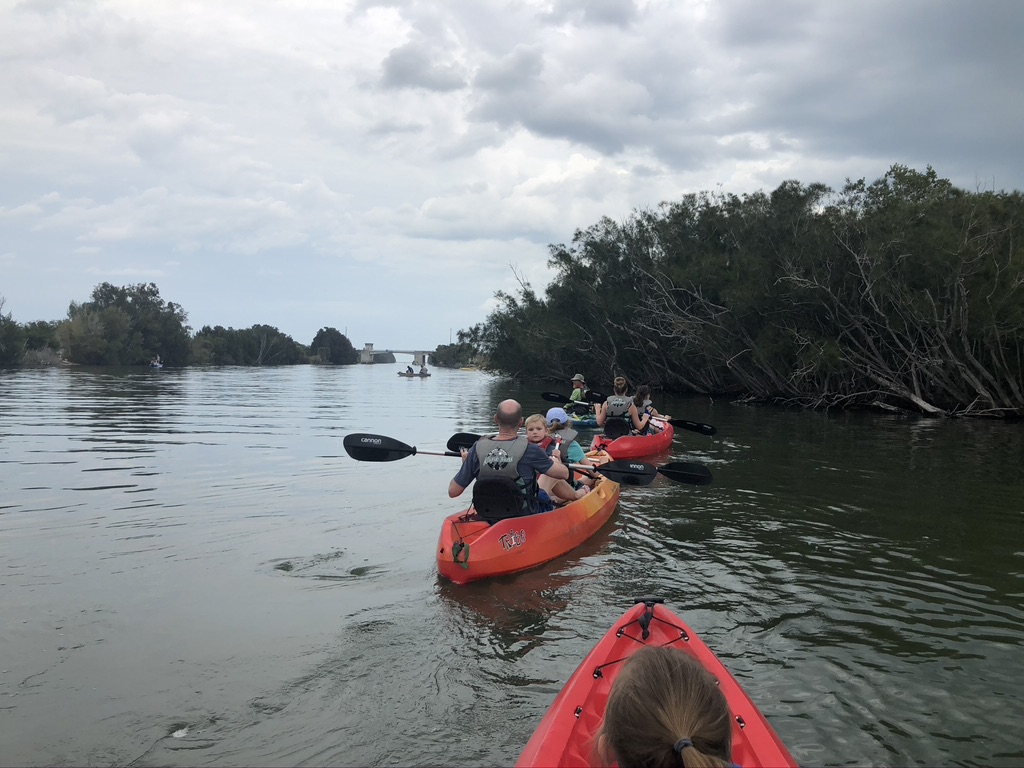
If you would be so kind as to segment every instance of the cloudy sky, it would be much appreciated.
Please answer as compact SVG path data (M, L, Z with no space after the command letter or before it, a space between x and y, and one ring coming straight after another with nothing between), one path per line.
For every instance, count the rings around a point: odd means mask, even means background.
M0 296L17 322L62 319L71 300L86 301L95 285L155 282L164 299L184 306L191 326L268 323L306 344L323 325L345 331L357 347L432 348L486 317L495 291L515 289L517 273L541 290L550 278L547 245L571 241L574 230L699 190L769 191L788 178L840 187L846 178L878 178L894 163L935 171L966 189L1024 189L1024 3L1017 0L434 0L0 0Z

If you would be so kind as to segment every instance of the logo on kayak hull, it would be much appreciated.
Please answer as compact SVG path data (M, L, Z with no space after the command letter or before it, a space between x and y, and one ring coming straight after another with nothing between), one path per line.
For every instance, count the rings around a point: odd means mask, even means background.
M501 536L499 540L505 551L509 551L514 548L523 546L526 542L526 530L515 531L513 530Z

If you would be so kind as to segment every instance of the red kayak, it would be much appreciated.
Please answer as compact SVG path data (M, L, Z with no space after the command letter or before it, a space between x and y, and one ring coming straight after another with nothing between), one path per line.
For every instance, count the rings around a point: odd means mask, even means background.
M605 450L616 460L638 458L666 451L670 448L674 435L674 428L669 422L663 422L663 430L646 435L627 435L612 440L603 435L598 435L593 439L591 450Z
M590 493L577 500L546 512L506 519L492 525L478 517L472 508L447 517L442 525L437 548L437 568L439 574L457 584L463 584L480 579L510 574L538 566L572 550L592 536L610 519L618 504L620 485L601 475ZM596 464L607 460L607 456L592 456L588 459Z
M599 765L594 750L594 738L602 722L610 688L624 660L643 645L674 645L691 655L716 677L734 716L732 762L745 768L760 766L798 766L797 762L784 745L774 730L733 677L712 652L682 620L656 599L644 598L631 608L601 640L572 675L549 709L517 761L516 766L558 766L569 767Z

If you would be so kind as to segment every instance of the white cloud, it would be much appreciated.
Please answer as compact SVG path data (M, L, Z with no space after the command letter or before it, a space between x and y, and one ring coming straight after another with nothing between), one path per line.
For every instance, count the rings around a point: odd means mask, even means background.
M547 281L548 244L570 242L574 229L705 188L737 192L770 189L786 179L841 185L846 177L875 179L895 161L923 169L927 163L962 187L1024 187L1018 128L1024 121L1023 53L1015 40L1024 19L1022 5L914 0L844 4L792 0L782 3L651 0L482 0L473 3L238 0L137 3L133 0L53 0L0 6L0 239L0 287L16 320L56 319L100 281L156 281L164 298L183 305L195 325L270 323L307 343L321 326L348 327L355 343L434 346L456 329L484 320L495 290L515 290L511 263L540 290ZM412 306L427 321L407 322Z
M383 63L383 71L382 84L388 88L423 88L428 90L449 91L461 89L466 85L466 76L461 72L457 62L445 61L444 49L439 46L431 47L409 43L389 52Z

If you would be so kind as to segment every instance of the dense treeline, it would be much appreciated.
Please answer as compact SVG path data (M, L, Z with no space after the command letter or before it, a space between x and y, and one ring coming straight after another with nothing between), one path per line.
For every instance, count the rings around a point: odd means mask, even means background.
M431 356L433 364L444 367L455 368L464 366L477 365L482 362L480 351L482 344L482 327L478 325L468 330L460 330L457 334L458 342L451 344L439 345Z
M500 306L472 333L491 368L516 376L567 376L582 371L591 382L608 382L620 372L636 383L648 382L669 391L713 394L814 407L882 406L937 414L1024 416L1024 199L1020 192L965 192L935 174L895 166L875 183L848 182L838 194L824 185L786 182L769 194L692 194L654 210L637 211L622 224L605 219L575 235L571 246L550 246L550 262L557 275L540 298L524 280L516 295L499 293Z
M90 365L147 365L156 358L169 366L198 365L284 365L304 363L351 364L358 362L358 354L347 337L332 327L321 328L308 348L272 326L257 325L244 329L205 326L193 336L187 324L187 314L178 304L162 300L156 285L152 283L118 287L103 282L94 288L90 302L71 302L67 319L53 322L38 321L22 325L3 312L4 299L0 296L0 365L44 365L65 362Z

